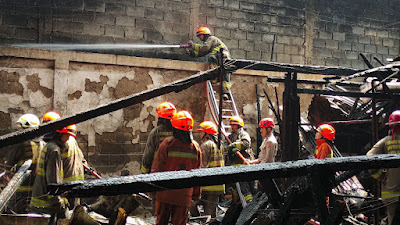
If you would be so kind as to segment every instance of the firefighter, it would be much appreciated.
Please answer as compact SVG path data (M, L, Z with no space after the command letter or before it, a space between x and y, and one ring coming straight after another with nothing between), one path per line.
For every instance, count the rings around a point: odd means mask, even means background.
M224 60L230 59L230 55L229 50L227 47L219 38L212 35L210 29L207 27L200 27L196 32L197 37L204 43L202 44L194 44L191 40L187 43L190 48L187 52L193 57L199 57L207 55L209 64L211 68L215 68L218 66L219 60L226 61ZM222 75L223 87L223 91L222 89L224 99L227 100L229 97L229 89L231 88L230 79L230 73L226 72ZM222 54L222 59L219 59L220 55L219 53L221 48L223 49Z
M12 167L12 171L18 170L21 165L27 160L32 159L32 163L30 167L31 171L35 171L40 150L44 147L44 143L39 137L34 139L25 141L21 143L12 146L11 150L8 155L6 164L10 167ZM8 208L14 212L21 213L25 213L29 212L29 206L30 198L32 191L32 186L35 178L35 174L36 173L32 172L24 182L19 187L15 195L12 196L9 202ZM31 114L24 114L18 119L17 124L21 130L34 127L38 127L40 124L39 118L35 115Z
M153 161L151 173L155 172L172 171L197 169L201 167L201 155L200 148L196 141L193 140L192 132L193 126L193 119L189 112L185 111L181 111L173 115L171 122L173 129L173 136L167 138L161 143ZM186 225L188 218L188 211L192 200L195 201L199 200L200 196L200 187L193 187L184 189L160 191L156 193L156 207L157 225L167 225L170 217L172 225Z
M387 169L370 170L371 175L376 179L380 180L382 184L381 191L381 196L383 201L387 207L388 225L397 224L397 222L393 222L396 210L399 197L400 189L400 168L391 168ZM400 109L392 112L386 125L389 125L390 130L388 135L375 144L367 154L367 155L386 154L400 154Z
M71 125L46 135L49 140L40 153L38 163L35 180L32 189L31 210L32 212L43 213L48 213L52 214L52 218L62 217L68 204L67 199L57 196L48 195L47 185L51 183L62 183L64 174L63 170L62 153L67 150L67 142L70 136L75 137L75 133L71 131Z
M264 118L259 122L260 132L262 137L264 138L262 143L260 147L260 152L258 158L258 159L250 161L248 162L251 164L266 163L275 162L275 157L277 153L278 145L277 141L273 133L275 125L274 119L270 118Z
M153 128L153 129L149 134L145 148L142 160L141 173L145 174L149 173L152 166L152 163L156 152L160 144L165 138L173 135L171 121L170 121L175 113L176 113L176 109L175 105L169 102L163 102L157 106L155 111L159 118L158 119L157 127Z
M200 132L201 143L200 147L202 154L202 168L224 167L224 162L222 149L218 147L217 142L217 126L213 122L209 121L205 121L200 124L198 129L196 130ZM216 217L216 210L219 197L222 193L223 195L225 190L225 185L221 185L205 186L202 187L202 192L201 203L203 206L205 215L211 215L212 219ZM197 207L197 203L195 206Z
M82 151L79 146L75 138L77 133L77 128L75 124L70 125L66 127L70 132L75 134L70 136L66 144L67 148L62 153L63 168L64 176L63 178L64 182L68 182L84 180L84 168L83 164L86 164L86 160L84 158ZM80 198L75 198L73 199L69 199L69 204L71 210L76 206L80 204Z
M251 148L251 140L250 136L244 129L244 122L242 118L238 116L234 116L230 118L229 123L232 131L228 138L231 142L227 148L228 153L227 153L229 165L233 166L237 166L244 165L243 159L238 156L237 151L241 153L246 159L254 160L254 154ZM244 195L246 202L252 201L253 197L249 182L239 182L242 194Z
M145 174L149 173L151 169L153 160L156 153L158 149L160 144L162 143L165 138L173 135L173 128L171 124L171 120L173 116L176 112L176 108L175 105L169 102L161 102L157 107L155 111L159 118L158 117L157 127L153 128L149 134L142 159L141 173ZM149 193L152 198L151 204L152 206L152 213L156 212L155 211L155 193Z
M317 145L317 148L314 157L318 159L331 158L333 157L333 153L331 145L333 145L333 142L335 138L335 135L336 131L335 130L331 125L327 124L321 124L317 129L317 131L315 137Z
M75 181L84 180L84 169L83 164L86 164L86 160L85 160L82 152L75 138L77 133L77 129L75 123L66 127L69 131L75 134L75 136L70 136L66 144L66 149L62 152L63 170L64 174L63 179L64 182L70 182ZM47 123L47 122L56 120L62 118L58 113L53 111L48 111L42 118L42 123ZM79 198L74 199L70 199L69 206L72 208L81 203ZM49 135L45 135L45 139L47 140L51 134Z

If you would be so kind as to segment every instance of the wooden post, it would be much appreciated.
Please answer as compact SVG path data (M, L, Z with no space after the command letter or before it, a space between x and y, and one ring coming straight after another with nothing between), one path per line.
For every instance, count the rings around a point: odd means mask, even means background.
M297 73L287 73L285 79L285 86L283 102L283 121L282 146L282 161L292 161L298 159L299 145L299 139L298 126L300 119L300 101L297 95Z

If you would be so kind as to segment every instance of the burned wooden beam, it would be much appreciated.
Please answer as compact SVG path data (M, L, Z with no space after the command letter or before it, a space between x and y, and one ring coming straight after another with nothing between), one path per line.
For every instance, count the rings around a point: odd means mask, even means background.
M321 80L317 80L301 79L297 79L297 83L304 84L316 84L320 85L329 84L332 82ZM348 86L358 87L364 84L360 82L343 82L341 83L336 83L337 85ZM267 80L269 82L273 82L282 83L284 82L284 78L282 77L268 77Z
M233 65L248 69L256 70L269 71L283 72L302 73L311 74L330 75L347 76L352 75L356 73L362 72L364 70L358 70L350 68L338 67L316 66L308 65L288 64L284 63L268 62L249 60L236 59L232 59L231 61Z
M361 156L332 158L321 160L313 159L285 162L280 162L251 165L199 169L188 171L172 171L159 173L143 174L131 176L110 178L98 180L86 181L81 181L59 184L50 184L49 189L52 194L61 194L66 192L69 197L90 197L102 195L114 195L129 194L141 192L148 192L161 190L186 188L196 186L203 186L254 180L259 179L268 179L282 177L289 177L302 176L307 174L314 170L327 171L344 171L356 168L361 170L377 168L389 168L400 167L400 155L377 155L373 156Z
M151 99L158 96L173 92L179 92L201 82L216 78L219 67L209 70L200 72L187 78L181 79L164 85L160 87L147 90L131 95L91 109L66 117L62 118L59 120L40 125L39 127L26 129L22 131L15 132L0 136L0 148L3 147L21 142L40 136L44 134L66 126L70 124L76 124L102 115ZM241 69L238 66L237 69Z
M18 171L13 177L7 185L6 188L4 188L0 194L0 213L2 213L11 197L14 195L18 188L25 179L29 176L31 172L30 170L28 171L32 163L32 160L27 160L19 169Z
M306 89L298 89L298 93L305 94L309 94L328 95L347 96L348 97L363 97L381 99L394 99L398 100L400 99L400 95L398 94L377 93L368 93L354 92L334 91L326 90Z

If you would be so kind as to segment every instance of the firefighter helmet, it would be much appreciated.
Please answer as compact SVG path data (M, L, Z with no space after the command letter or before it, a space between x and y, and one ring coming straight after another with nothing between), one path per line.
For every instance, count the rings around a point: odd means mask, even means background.
M192 131L194 123L194 121L192 117L188 111L180 111L177 113L175 113L171 120L171 123L174 128L185 131Z
M156 111L155 111L159 117L167 119L172 119L173 116L176 112L176 106L169 102L163 102L157 106Z
M214 135L218 133L217 127L213 122L209 121L205 121L201 123L200 122L199 129L198 127L197 131L203 131L208 134Z
M50 112L46 112L42 118L42 123L43 123L55 120L62 118L61 117L58 113L53 111L48 111Z
M331 141L333 141L335 138L335 132L336 132L334 128L331 125L327 124L321 124L317 129L318 132L322 134L323 137Z
M393 111L389 117L388 123L385 124L390 126L390 127L394 125L399 125L400 123L400 110L397 110Z
M201 27L199 28L198 28L196 32L196 36L198 36L202 34L205 34L210 35L211 33L210 29L207 27Z
M77 129L75 124L70 124L72 125L69 125L61 129L62 130L57 130L58 133L65 133L70 135L71 136L76 137L76 135Z
M244 122L242 118L238 116L235 116L231 117L229 121L229 125L236 125L234 124L241 126L239 127L244 127Z
M263 128L262 127L268 128L269 127L274 128L275 126L274 120L271 118L263 118L259 123L259 127Z
M21 125L21 127L25 128L36 127L40 125L40 123L39 119L36 115L30 114L25 114L21 116L16 123Z

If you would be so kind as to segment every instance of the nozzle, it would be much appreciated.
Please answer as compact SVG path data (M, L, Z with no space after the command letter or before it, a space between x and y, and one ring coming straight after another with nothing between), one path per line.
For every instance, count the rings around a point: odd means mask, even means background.
M190 45L186 44L182 44L184 45L180 45L180 48L190 48Z

